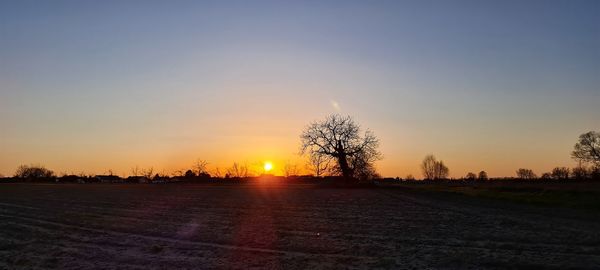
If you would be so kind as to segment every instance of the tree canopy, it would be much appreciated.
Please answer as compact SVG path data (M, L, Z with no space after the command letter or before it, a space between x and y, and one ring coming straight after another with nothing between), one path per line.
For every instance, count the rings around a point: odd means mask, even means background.
M575 144L574 149L572 153L573 158L584 162L591 163L597 166L600 166L600 133L594 131L590 131L579 136L579 141Z
M375 161L381 159L381 154L377 149L379 145L379 141L371 131L367 129L363 134L359 125L349 116L345 116L334 114L321 121L317 121L312 123L307 126L301 135L301 153L309 155L312 160L318 159L325 163L329 161L334 161L335 166L331 168L333 173L344 176L347 179L363 179L372 177L376 175L374 164Z

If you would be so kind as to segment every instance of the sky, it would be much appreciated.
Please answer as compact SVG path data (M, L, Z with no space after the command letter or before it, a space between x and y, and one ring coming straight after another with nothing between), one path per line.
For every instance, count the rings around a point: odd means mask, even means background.
M532 168L538 175L557 166L576 166L570 155L580 133L600 129L600 1L154 1L20 1L0 0L0 174L11 175L20 164L42 164L58 173L129 174L134 166L167 173L189 167L198 159L208 160L210 169L219 167L222 172L234 162L256 166L271 160L277 175L285 163L303 165L303 158L298 156L301 132L306 125L333 113L348 114L379 138L383 159L376 164L382 176L422 176L418 165L427 154L433 154L446 163L453 178L484 169L491 176L514 176L517 168Z

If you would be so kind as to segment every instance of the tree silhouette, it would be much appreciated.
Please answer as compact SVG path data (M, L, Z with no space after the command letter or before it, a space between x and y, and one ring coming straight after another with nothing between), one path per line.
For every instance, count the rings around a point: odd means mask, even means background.
M579 166L572 168L572 175L574 179L585 179L589 176L589 172L588 169L580 164Z
M222 178L222 174L220 169L219 167L215 167L215 169L213 171L213 175L218 178Z
M334 114L327 117L325 120L312 123L306 127L301 136L301 154L309 154L311 159L321 158L323 162L335 161L335 165L332 168L333 172L344 177L346 179L356 179L364 175L365 171L374 172L373 162L382 158L377 149L379 144L378 140L371 131L367 130L361 134L361 129L350 116L343 116Z
M422 172L425 179L433 180L446 179L449 174L449 170L447 166L441 160L437 161L434 155L427 155L422 162L421 167Z
M45 168L44 166L40 165L22 165L17 168L15 175L16 178L37 179L35 178L49 178L54 177L54 172L51 170Z
M248 177L249 173L248 170L248 166L244 164L245 165L241 165L236 162L234 162L232 166L227 171L227 175L230 177L239 178L243 178Z
M486 181L484 180L488 180L488 176L486 171L480 171L478 175L478 179L481 180Z
M516 173L518 178L528 180L537 178L537 175L530 169L521 168L516 171Z
M314 156L310 156L308 161L307 164L307 169L312 172L313 172L316 177L320 177L325 175L329 171L331 167L330 162L331 160L322 155L316 155Z
M596 166L600 167L600 133L593 131L591 131L580 135L579 140L575 145L572 154L573 158L581 161L591 163Z
M466 174L465 179L470 180L474 180L478 177L474 174L476 173L470 172Z
M372 162L368 162L368 158L363 158L359 156L359 157L355 159L354 166L354 177L359 179L370 180L378 178L382 177L377 173L373 163Z
M142 169L141 172L141 176L145 177L149 179L151 179L154 173L154 169L155 168L151 167L147 169Z
M551 173L552 178L557 179L569 179L570 169L566 167L557 167L553 169Z
M135 165L137 166L131 168L131 175L134 176L139 176L141 173L141 168L140 170L139 166Z
M209 163L205 160L197 159L195 163L193 165L193 169L195 173L195 174L199 176L204 174L208 174L207 168L208 164Z
M282 169L283 173L285 177L296 176L298 176L300 171L297 164L295 163L293 163L288 160L284 165Z
M192 170L188 170L184 173L184 177L187 178L193 178L197 176Z

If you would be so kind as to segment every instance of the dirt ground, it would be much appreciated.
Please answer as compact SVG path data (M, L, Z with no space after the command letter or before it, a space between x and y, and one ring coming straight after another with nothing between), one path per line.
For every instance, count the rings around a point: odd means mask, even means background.
M248 269L257 268L280 269L352 269L356 268L409 269L566 269L571 268L600 269L600 217L584 211L542 207L487 200L465 196L414 192L408 189L370 188L364 189L322 188L309 185L196 185L174 184L165 185L57 184L1 184L0 189L0 269Z

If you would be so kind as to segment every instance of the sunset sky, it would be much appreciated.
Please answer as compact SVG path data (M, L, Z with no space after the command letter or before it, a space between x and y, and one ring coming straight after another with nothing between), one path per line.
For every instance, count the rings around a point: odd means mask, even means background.
M299 136L306 124L332 113L348 114L379 137L384 158L376 164L382 176L421 176L419 165L425 155L433 153L448 165L452 177L462 177L469 171L486 170L490 176L513 176L519 167L530 168L539 174L558 166L575 166L569 155L580 133L600 129L600 1L437 1L0 1L0 174L12 175L19 164L42 164L58 173L105 173L110 169L123 176L136 166L168 172L189 167L200 157L223 171L235 161L258 167L265 161L272 161L277 175L286 161L304 166L298 154Z

